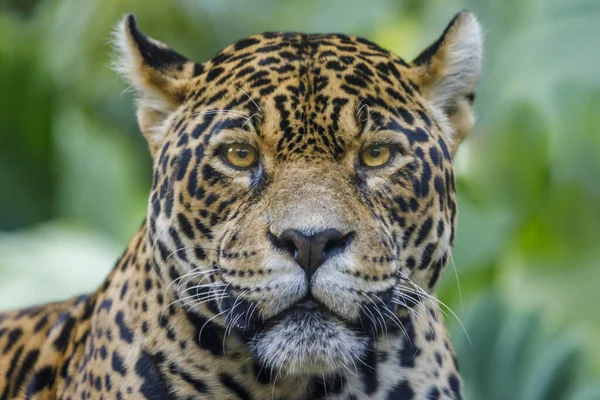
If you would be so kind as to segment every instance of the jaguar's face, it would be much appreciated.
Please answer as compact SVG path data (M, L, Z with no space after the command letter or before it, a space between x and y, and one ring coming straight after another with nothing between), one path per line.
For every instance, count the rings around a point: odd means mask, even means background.
M161 74L173 95L168 102L154 92L149 100L142 97L138 118L147 136L160 136L160 142L149 139L155 155L153 189L149 204L149 223L156 261L182 301L193 308L201 304L246 341L258 360L285 373L331 373L353 364L366 350L371 339L402 327L396 313L399 306L412 308L432 291L450 251L456 212L452 166L452 119L470 105L471 89L452 105L452 116L427 97L430 93L422 77L433 62L430 58L408 65L394 55L362 39L337 35L268 34L252 37L232 45L204 64L195 64L141 35L130 18L124 25L125 42L139 53L129 55L149 65L162 57L166 63L152 66L152 74ZM170 106L165 112L156 104Z

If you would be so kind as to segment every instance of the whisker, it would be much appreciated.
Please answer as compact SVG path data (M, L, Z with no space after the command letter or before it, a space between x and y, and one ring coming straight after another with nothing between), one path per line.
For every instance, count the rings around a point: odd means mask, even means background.
M190 247L185 247L179 248L169 253L165 259L165 262L169 260L173 255L181 251L199 249L203 250L220 252L220 250L212 248L208 248L201 246L188 246Z
M225 345L226 339L228 335L227 334L229 327L232 323L231 318L231 316L235 308L237 307L239 299L248 292L249 292L249 290L245 290L245 291L239 294L236 298L225 319L229 321L225 331L225 334L223 336L223 354L225 354Z
M188 310L189 311L193 310L194 308L204 304L208 301L203 301L201 302L200 302L189 307Z
M419 315L420 310L424 310L427 315L428 315L429 319L434 319L433 315L429 311L424 305L419 302L417 302L414 298L398 293L404 299L409 300L413 304L421 308L414 309L410 307L404 302L401 304L406 307L411 313L414 317L416 321L420 320L420 313ZM434 338L436 335L432 324L429 324L429 329Z
M376 323L374 315L365 307L361 304L360 303L360 307L365 313L365 314L369 319L371 323L371 330L373 334L376 334L377 333L376 328ZM366 315L366 313L370 314L371 315ZM364 325L363 328L364 330Z
M384 319L383 315L379 309L378 305L376 304L374 300L373 300L368 296L366 296L367 299L373 303L375 309L378 313L380 317L380 324L382 328L382 333L385 333L383 334L388 335L387 323L385 321L385 317Z
M375 368L374 367L369 365L363 361L361 357L358 357L357 360L364 365L364 366L372 371L375 371Z
M203 115L224 114L231 114L235 116L241 117L245 117L247 116L243 113L238 111L230 110L218 109L214 109L212 110L208 110L199 112L192 114L192 117Z
M395 293L401 296L405 299L410 301L414 305L423 309L431 319L434 319L434 315L431 312L423 303L427 298L422 297L420 293L414 293L416 292L409 290L411 289L406 290L407 292L417 294L418 297L419 295L419 301L418 301L402 292L402 289L398 289L401 290ZM439 310L446 315L443 310ZM435 303L433 307L436 307Z
M409 312L415 320L419 320L419 316L418 312L405 302L400 299L393 299L392 302L403 307L407 310L409 311ZM403 300L405 298L410 299L412 304L415 304L414 299L402 296Z
M199 299L195 301L190 301L186 303L181 305L184 308L188 311L192 310L197 307L204 304L207 304L212 301L216 300L216 297L207 297L205 298Z
M199 289L206 286L203 285L219 285L223 282L215 280L211 282L203 283L205 280L209 279L214 275L210 274L203 277L199 280L190 286L190 281L191 281L201 275L191 277L183 284L177 286L177 293L184 293L188 291L195 289L193 288ZM185 286L182 290L181 286Z
M459 300L461 311L464 315L464 307L462 291L460 283L458 271L454 260L452 252L449 252L449 255L451 263L453 267L455 277L459 296Z
M470 344L472 344L470 337L464 325L460 319L452 309L440 300L426 292L425 290L415 283L409 278L404 274L400 273L403 275L403 279L413 286L413 288L426 298L432 301L440 310L444 315L448 315L441 309L440 305L442 306L454 317L461 327ZM409 288L403 287L405 289Z
M190 296L184 300L183 299L179 302L181 306L185 307L191 305L189 304L193 304L201 302L206 302L215 299L215 300L222 294L222 290L216 290L205 294L201 294Z
M238 90L239 90L249 98L250 100L255 106L258 112L257 114L262 118L263 117L261 113L261 111L262 111L260 107L250 95L245 91L240 87L242 86L237 85Z
M375 294L369 294L376 298L384 308L384 311L386 311L392 319L393 321L403 333L405 337L409 342L410 344L410 338L408 335L408 333L404 327L402 323L395 313L391 310L387 306L381 298Z
M208 293L203 293L205 294L198 293L194 295L188 296L181 298L175 302L179 302L180 304L184 304L188 303L188 300L198 300L205 297L210 296L212 296L216 294L222 294L220 293L224 291L224 289L221 289L217 290L212 290Z
M211 321L225 313L228 310L224 310L210 318L203 324L199 332L198 341L200 342L203 330Z
M263 117L260 114L256 113L253 114L249 117L246 119L246 121L242 124L242 128L246 126L250 121L251 123L252 118L256 116Z
M241 313L232 321L231 322L228 327L228 331L226 330L225 334L227 335L231 334L231 332L233 328L237 322L247 311L245 311Z
M211 273L218 272L218 269L202 270L198 270L196 269L189 272L178 278L172 282L179 281L179 282L176 288L177 292L181 291L180 290L181 286L187 286L188 283L195 278L200 277L198 276L206 275L200 282L209 277ZM183 279L187 279L184 283Z
M258 307L259 303L263 301L262 300L258 300L260 301L254 303L254 306L248 318L249 323L251 323L252 319L253 316ZM245 332L247 327L245 327L244 332Z
M198 292L194 295L188 296L181 298L177 298L164 307L161 311L160 315L161 319L167 309L169 309L172 305L177 304L184 307L190 303L185 301L193 298L198 299L202 297ZM218 286L223 284L219 282L214 282L209 284L203 285L198 285L187 289L182 292L178 290L178 294L179 293L184 293L195 288L198 290L203 287L209 287L212 289L215 285Z

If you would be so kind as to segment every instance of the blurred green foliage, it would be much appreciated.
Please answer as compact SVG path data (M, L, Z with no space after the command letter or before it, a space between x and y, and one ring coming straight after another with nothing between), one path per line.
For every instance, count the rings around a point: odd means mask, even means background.
M469 399L503 400L507 399L516 400L596 400L600 398L600 386L586 383L590 375L584 368L585 362L583 358L584 350L580 341L571 334L556 335L544 330L538 315L531 312L525 313L516 313L509 310L494 293L479 297L466 317L464 323L464 329L469 332L470 338L464 335L458 337L455 343L461 369L465 383L465 397Z
M600 314L597 309L600 272L600 3L596 0L402 0L361 1L357 0L251 0L183 0L160 2L133 0L0 1L0 309L63 297L94 288L143 219L151 174L150 158L135 122L131 95L110 69L110 32L117 20L128 11L137 14L141 29L166 42L189 57L202 62L235 39L258 32L276 30L347 33L367 37L409 59L436 38L455 12L464 7L474 11L484 25L486 37L484 70L476 103L479 118L475 130L459 152L456 161L460 214L453 262L439 290L440 297L461 317L472 343L458 327L454 333L470 399L600 399L600 386L584 386L600 377ZM459 327L455 319L449 317L449 325Z

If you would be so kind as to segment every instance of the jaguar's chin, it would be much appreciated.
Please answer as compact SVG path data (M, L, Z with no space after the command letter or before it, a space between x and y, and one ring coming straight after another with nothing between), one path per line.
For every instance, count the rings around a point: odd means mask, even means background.
M357 360L365 354L368 346L369 337L358 331L351 328L341 320L324 310L311 310L295 309L277 318L271 320L258 332L254 335L250 342L250 349L259 362L268 367L277 374L296 375L315 375L320 376L332 374L344 370L354 370Z

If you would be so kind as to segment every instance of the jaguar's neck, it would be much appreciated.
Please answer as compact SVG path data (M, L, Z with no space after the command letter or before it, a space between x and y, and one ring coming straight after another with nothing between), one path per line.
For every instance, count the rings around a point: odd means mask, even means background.
M425 393L428 382L421 374L427 374L431 382L440 379L440 372L419 370L415 356L426 351L432 353L426 358L440 357L440 362L452 363L443 324L434 317L417 321L412 315L400 316L404 331L373 341L365 358L356 361L356 365L333 376L284 376L262 367L255 362L245 342L234 332L227 331L207 309L188 310L177 301L169 285L159 274L149 256L151 249L144 226L135 236L105 283L91 299L95 305L83 358L77 375L82 379L96 379L99 386L117 393L115 398L130 398L131 393L144 393L149 399L217 398L280 399L346 398L352 394L359 398L379 398L378 393L389 393L397 389ZM111 378L93 377L93 371L115 371ZM74 388L72 395L78 394Z

